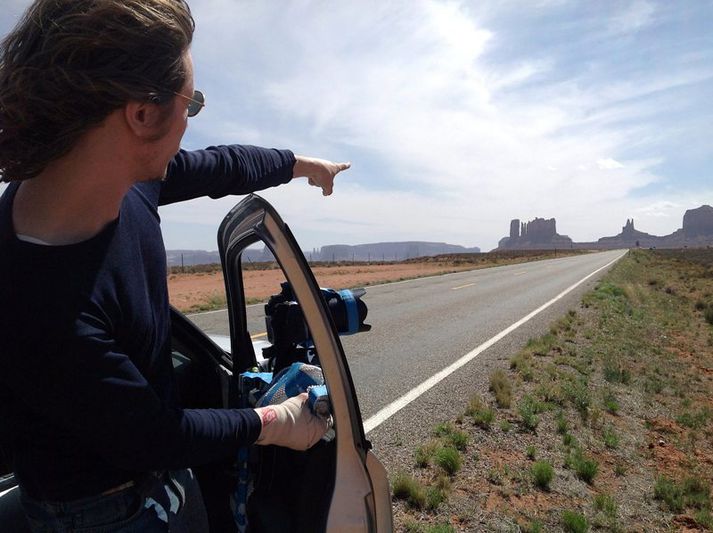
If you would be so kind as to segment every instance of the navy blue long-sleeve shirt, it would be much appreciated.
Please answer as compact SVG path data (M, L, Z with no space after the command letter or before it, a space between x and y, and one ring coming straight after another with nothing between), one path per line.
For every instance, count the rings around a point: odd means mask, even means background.
M181 151L170 164L166 180L137 184L125 195L118 218L90 240L66 246L44 246L18 240L12 225L12 203L19 184L10 184L0 201L0 445L11 452L14 471L24 491L37 500L66 501L97 494L153 470L184 468L233 457L240 445L254 442L260 431L260 420L252 410L182 410L175 405L170 340L170 324L166 275L166 259L156 206L203 196L217 197L252 192L290 181L295 159L291 152L244 146L222 146L194 152Z

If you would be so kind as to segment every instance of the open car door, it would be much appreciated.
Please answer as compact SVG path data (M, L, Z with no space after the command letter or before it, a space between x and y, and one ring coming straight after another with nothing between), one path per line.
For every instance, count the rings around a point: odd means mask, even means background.
M323 440L305 453L272 446L252 446L245 463L251 480L246 501L235 504L246 507L247 530L251 532L389 532L393 529L389 487L385 469L370 450L370 444L365 437L355 390L341 343L327 304L305 259L289 229L269 203L257 195L250 195L233 208L225 218L218 232L218 242L225 278L230 326L233 373L229 398L230 407L244 407L251 404L246 391L241 389L240 374L252 370L266 370L259 365L247 326L241 259L243 250L261 240L274 255L301 309L317 356L309 361L319 361L330 399L335 432L331 441ZM270 367L279 368L290 365L280 361L282 354L273 352Z

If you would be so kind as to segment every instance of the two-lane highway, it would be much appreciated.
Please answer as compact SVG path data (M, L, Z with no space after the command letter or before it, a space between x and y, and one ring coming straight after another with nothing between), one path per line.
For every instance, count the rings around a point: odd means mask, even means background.
M549 321L576 304L582 292L604 273L610 265L623 255L624 251L610 251L464 272L369 287L364 299L370 309L367 322L374 326L370 332L342 338L357 391L367 431L374 429L391 417L408 416L398 410L421 399L421 395L432 387L441 390L469 374L468 383L484 383L486 378L479 369L489 367L495 359L506 357L501 351L511 351L529 337L541 333ZM209 333L228 334L227 312L220 311L190 316L193 321ZM263 305L248 307L248 326L255 337L264 331ZM460 394L448 394L449 401L462 401L468 390ZM440 372L439 379L424 389L424 383Z

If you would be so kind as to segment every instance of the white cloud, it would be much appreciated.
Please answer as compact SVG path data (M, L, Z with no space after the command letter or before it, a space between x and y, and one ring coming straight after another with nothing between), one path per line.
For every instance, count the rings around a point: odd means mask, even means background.
M597 165L599 169L604 170L610 170L615 169L624 168L623 164L611 158L607 158L605 159L601 159L597 160Z
M641 0L630 3L625 3L625 9L611 18L609 28L612 33L626 33L635 32L652 23L656 9L652 3L644 0Z

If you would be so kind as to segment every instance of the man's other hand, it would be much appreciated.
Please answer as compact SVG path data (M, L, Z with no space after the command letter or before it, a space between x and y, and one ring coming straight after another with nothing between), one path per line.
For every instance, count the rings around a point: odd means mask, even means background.
M303 393L291 398L280 404L263 407L255 409L262 422L262 430L256 442L259 445L265 445L272 444L302 451L306 450L319 441L329 428L328 422L312 413L308 404L308 393Z

